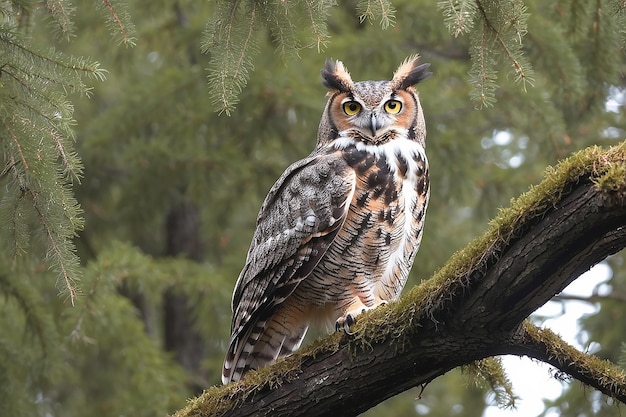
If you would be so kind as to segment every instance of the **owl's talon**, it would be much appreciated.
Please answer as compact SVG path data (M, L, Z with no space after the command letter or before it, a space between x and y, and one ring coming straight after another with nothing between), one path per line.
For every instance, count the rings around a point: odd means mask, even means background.
M354 332L350 331L350 326L352 326L356 321L355 317L352 314L348 313L345 318L340 318L336 321L335 326L335 331L337 332L343 330L346 335L350 336L354 334Z
M347 314L344 324L344 331L346 335L350 336L354 335L354 332L350 331L350 326L354 324L356 321L353 315L351 314Z

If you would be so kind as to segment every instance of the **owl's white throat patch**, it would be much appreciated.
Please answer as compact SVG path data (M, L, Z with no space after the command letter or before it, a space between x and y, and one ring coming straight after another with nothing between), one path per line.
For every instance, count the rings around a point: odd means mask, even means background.
M416 172L419 170L417 160L423 160L427 170L427 162L425 150L421 144L415 141L408 139L403 135L392 140L381 143L369 143L354 139L352 136L341 136L335 140L329 145L338 150L343 150L354 145L358 151L363 151L385 159L388 164L390 169L394 174L399 170L399 166L404 162L408 164L407 169L407 173ZM415 177L410 179L415 181Z

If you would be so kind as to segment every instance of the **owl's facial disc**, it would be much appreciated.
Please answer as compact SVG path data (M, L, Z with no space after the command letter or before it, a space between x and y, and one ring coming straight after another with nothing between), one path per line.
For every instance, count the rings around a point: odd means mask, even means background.
M352 97L348 96L341 100L341 108L343 113L344 123L340 123L343 131L356 131L360 136L370 140L375 141L397 125L398 118L402 115L405 106L402 97L398 97L391 95L390 97L370 108L367 103L364 103Z

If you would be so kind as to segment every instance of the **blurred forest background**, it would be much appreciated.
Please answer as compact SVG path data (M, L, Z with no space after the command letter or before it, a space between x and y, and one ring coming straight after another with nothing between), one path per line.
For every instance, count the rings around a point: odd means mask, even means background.
M221 365L229 337L231 292L246 255L260 205L270 187L288 165L312 151L326 92L318 74L328 56L344 61L355 80L387 79L406 56L419 52L435 74L418 87L427 122L432 191L422 244L407 287L427 278L455 252L483 230L499 208L540 180L546 167L590 145L610 146L626 139L626 4L622 1L535 0L474 2L394 0L394 11L371 13L361 8L370 2L343 1L327 9L314 7L318 20L309 20L306 6L289 8L297 44L281 43L279 30L258 28L246 73L249 77L228 117L216 111L215 77L208 85L207 68L215 64L221 43L211 43L216 13L228 3L182 0L84 2L1 0L0 7L0 138L3 150L0 214L0 416L162 416L184 406L186 399L219 382ZM455 30L448 6L457 3L485 4L493 9L516 6L526 25L519 55L528 76L521 80L505 51L494 49L484 56L495 60L487 78L500 86L481 99L471 74L481 31ZM368 412L366 416L480 416L491 398L484 390L468 383L468 377L456 371L434 381L417 402L413 391L391 399ZM611 268L610 295L588 299L600 310L581 322L584 345L595 341L598 356L619 362L626 333L626 266L623 252L605 261ZM563 416L615 416L616 408L573 381L553 406ZM259 17L283 27L280 14ZM316 2L274 1L286 10L291 2L310 6ZM327 33L319 32L315 22L327 23Z

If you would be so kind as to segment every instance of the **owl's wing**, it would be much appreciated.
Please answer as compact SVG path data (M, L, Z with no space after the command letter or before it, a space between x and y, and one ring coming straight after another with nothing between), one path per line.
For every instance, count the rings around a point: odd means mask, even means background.
M225 378L230 379L234 370L241 367L239 359L246 344L254 344L260 334L251 334L255 325L268 319L278 307L312 271L332 243L346 217L355 188L355 173L337 153L321 155L313 155L290 166L272 187L261 208L257 221L257 226L245 265L238 279L232 300L233 316L231 341L224 368Z

